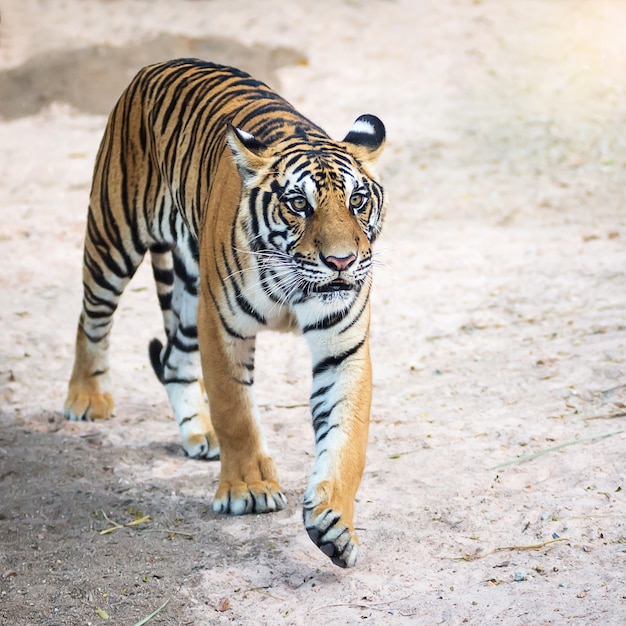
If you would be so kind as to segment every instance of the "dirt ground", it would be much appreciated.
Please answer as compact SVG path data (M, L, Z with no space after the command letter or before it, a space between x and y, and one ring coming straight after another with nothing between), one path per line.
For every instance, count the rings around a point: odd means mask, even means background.
M276 0L84 0L1 0L0 10L0 624L37 625L136 624L167 602L149 624L330 624L617 625L626 624L626 5L620 0L316 0L289 3ZM289 503L279 514L226 518L211 512L219 465L184 458L164 391L149 370L147 343L162 327L148 268L142 269L123 298L113 335L112 357L118 415L105 423L67 423L61 416L80 304L81 249L92 166L109 109L136 69L148 62L192 54L238 65L266 80L333 136L341 139L357 115L373 112L386 122L389 142L380 169L391 201L386 229L378 248L372 328L375 391L368 459L355 514L362 545L356 569L339 570L309 541L301 521L301 500L314 456L308 406L310 361L301 338L262 335L256 377L263 416Z

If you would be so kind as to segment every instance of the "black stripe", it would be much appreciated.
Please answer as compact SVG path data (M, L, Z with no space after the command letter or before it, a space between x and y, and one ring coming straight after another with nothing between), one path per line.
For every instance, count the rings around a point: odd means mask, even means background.
M335 383L333 382L328 385L320 387L316 391L312 393L310 397L311 401L316 398L324 394L330 390L334 385Z
M265 318L253 308L250 302L243 296L238 288L236 288L236 293L235 295L237 304L238 304L240 309L246 314L251 317L256 321L261 324L266 324Z
M342 321L347 316L351 309L347 308L343 310L332 314L324 318L302 328L302 334L315 330L326 330Z
M235 300L241 311L251 317L260 324L266 324L265 318L259 313L254 308L247 298L244 297L237 281L236 281L231 268L228 262L225 246L222 243L222 259L231 285L235 295Z
M315 414L315 411L312 411L313 415L313 426L316 431L320 427L322 422L328 418L339 404L344 400L340 399L331 406L331 407L320 413ZM322 404L320 402L320 407Z
M104 312L95 310L88 307L86 302L83 308L91 320L98 319L104 319L102 318L110 319L112 315L109 311Z
M176 253L174 256L174 271L184 284L185 290L191 295L197 296L198 292L198 276L196 275L189 274L185 266L183 261Z
M162 311L170 310L172 305L172 292L165 293L159 293L158 298L160 307Z
M159 254L164 254L171 251L173 247L168 244L162 243L155 243L150 246L150 250L152 253Z
M196 325L191 326L187 326L179 325L176 331L186 338L191 339L197 339L198 336L197 327Z
M174 282L174 273L172 269L164 269L158 268L153 266L153 274L155 281L156 281L164 285L171 286Z
M114 274L119 278L124 278L128 276L126 269L122 269L113 259L110 254L111 245L105 242L98 229L97 225L93 219L88 219L87 226L87 236L95 249L99 254L101 260L109 271ZM86 245L85 248L85 254L90 256L94 263L101 265L93 256Z
M84 299L88 301L93 306L105 307L109 309L111 314L116 310L117 306L117 301L112 302L104 298L95 295L91 288L85 283L83 283L84 293Z
M369 293L368 293L361 308L353 319L343 328L341 330L339 334L341 334L345 332L353 326L360 319L364 312L367 306L369 299Z
M332 509L327 509L323 514L322 519L316 522L315 526L307 527L307 531L308 529L315 530L324 526L326 521L329 516L332 516L333 518L329 525L324 529L324 534L319 537L317 542L319 546L323 542L324 538L329 531L333 529L341 518L340 514L336 511ZM304 502L306 508L313 509L312 502Z
M332 424L327 430L322 433L316 433L316 444L318 444L326 438L332 429L338 428L339 424Z
M338 366L348 358L356 353L365 343L365 337L360 342L348 350L338 355L328 357L314 366L313 371L314 376L321 374L327 370Z
M227 334L234 338L244 340L250 339L254 339L254 337L247 337L240 334L231 327L227 323L219 308L217 300L211 288L210 284L208 284L209 293L213 301L217 313L221 323L223 327Z
M241 275L243 271L243 268L240 261L236 243L237 223L237 214L236 214L231 225L231 234L230 239L231 251L237 267L238 275Z
M199 381L195 378L187 378L189 379L181 378L174 377L172 378L165 378L161 381L164 385L171 384L181 384L186 385L193 384Z
M199 347L198 346L198 342L194 341L189 344L188 345L182 342L180 337L177 334L172 341L171 345L181 351L186 353L190 353L198 351Z
M84 328L83 327L82 331L85 336L86 336L90 343L96 344L100 342L107 337L108 337L108 332L101 336L97 337L91 334L84 330Z
M199 259L199 243L197 238L192 234L188 239L188 248L190 253L192 257L197 263Z
M181 426L186 423L189 422L199 415L198 414L198 413L192 415L181 419L179 423L179 426Z
M97 285L119 297L123 293L105 278L100 267L85 254L84 257L84 265L89 272L92 279Z

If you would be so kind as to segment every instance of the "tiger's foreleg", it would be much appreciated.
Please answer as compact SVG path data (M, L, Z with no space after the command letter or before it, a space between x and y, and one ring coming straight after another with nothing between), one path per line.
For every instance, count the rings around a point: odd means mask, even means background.
M303 518L306 529L313 542L339 567L352 567L356 563L358 542L353 523L354 502L364 469L371 400L371 366L367 333L339 343L325 342L316 345L310 340L314 363L311 406L316 445L316 459L304 500Z
M190 458L217 459L221 453L209 414L209 409L205 396L198 345L197 324L198 289L198 265L192 247L189 232L185 231L180 238L174 251L165 246L154 245L151 249L152 265L167 336L166 346L156 339L150 343L150 358L156 374L166 389L178 425L183 449Z
M286 498L278 481L278 474L267 449L261 429L259 414L253 391L255 336L242 336L226 325L217 308L212 294L204 293L198 309L198 326L202 366L212 419L219 442L221 463L220 480L213 504L214 512L238 515L249 513L264 513L284 509ZM202 288L208 291L210 287L203 284Z

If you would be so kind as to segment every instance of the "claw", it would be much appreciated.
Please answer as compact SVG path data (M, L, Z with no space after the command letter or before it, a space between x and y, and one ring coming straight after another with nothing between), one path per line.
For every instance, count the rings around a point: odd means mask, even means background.
M315 545L317 545L321 552L330 558L333 564L343 568L353 567L356 563L358 548L358 541L356 536L350 528L342 522L342 517L338 512L331 509L324 510L313 520L313 510L305 508L304 515L307 533Z
M268 513L281 510L285 507L287 500L278 483L268 481L263 483L231 485L225 485L220 487L214 500L213 507L214 512L235 515L240 515L254 513Z

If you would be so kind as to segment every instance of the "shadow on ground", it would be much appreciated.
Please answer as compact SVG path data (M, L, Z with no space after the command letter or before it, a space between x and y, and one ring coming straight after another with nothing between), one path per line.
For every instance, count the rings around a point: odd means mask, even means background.
M178 615L183 625L186 608L181 588L194 589L206 573L235 557L253 567L265 559L286 558L267 547L276 531L275 520L261 516L251 517L255 536L242 543L237 537L241 520L215 515L211 509L212 484L206 484L207 497L179 495L173 491L176 481L156 479L140 486L124 480L124 467L148 467L166 457L180 456L180 451L161 445L141 447L114 447L106 445L97 430L83 435L64 432L64 420L57 413L35 417L38 430L15 423L11 416L0 414L0 623L15 623L12 616L22 615L21 623L55 625L84 623L90 615L95 623L99 609L127 624L135 623L169 598L168 615ZM102 535L117 522L125 525ZM133 522L149 515L149 519L133 526Z
M306 63L306 57L295 49L282 47L272 48L263 45L245 46L231 39L217 37L196 39L180 35L163 34L151 40L123 47L100 45L87 48L47 52L34 56L21 66L0 73L0 116L10 119L33 115L54 101L65 102L87 113L107 115L120 94L140 68L152 63L180 57L194 57L234 66L249 72L274 88L278 87L275 70L284 66Z

